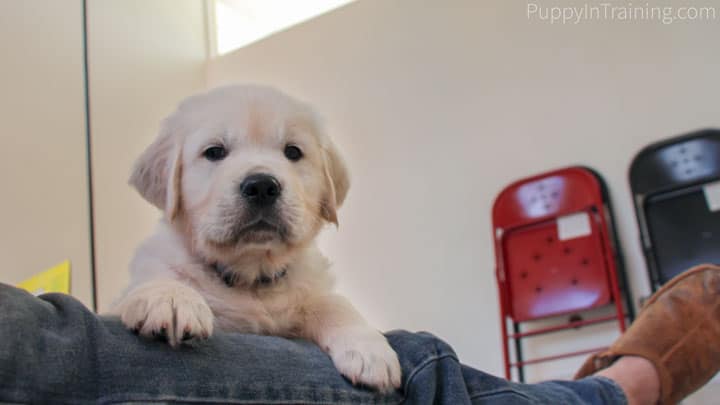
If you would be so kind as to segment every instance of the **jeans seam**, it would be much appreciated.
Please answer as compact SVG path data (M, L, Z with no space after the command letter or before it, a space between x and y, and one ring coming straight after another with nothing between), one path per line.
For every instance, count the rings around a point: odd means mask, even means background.
M140 398L125 400L111 401L109 402L101 401L101 403L110 404L145 403L195 403L239 404L294 404L317 405L331 405L335 402L321 401L276 400L269 400L265 399L259 400L249 400L209 397L186 397L164 396L158 396L160 397Z
M319 401L296 399L237 399L211 396L207 397L197 396L183 396L162 394L156 395L145 393L124 393L120 394L113 394L101 397L96 400L97 403L110 404L158 402L197 403L217 403L246 404L310 404L314 405L331 404L338 403L331 400L319 400ZM366 398L354 391L344 390L339 390L330 388L324 391L332 394L345 396L354 403L370 403L374 404L389 403L397 403L394 401L390 401L390 398L386 399L369 396ZM297 391L312 391L317 392L323 389L305 387L307 388L295 387L293 389Z
M472 400L480 397L484 397L508 392L516 394L522 397L527 400L531 403L537 403L535 400L524 393L510 388L502 388L497 390L489 391L485 391L468 396L470 400Z
M449 357L459 363L458 358L454 354L450 353L446 353L441 355L434 355L428 358L413 369L409 375L403 391L403 398L400 404L404 404L407 399L407 389L411 386L412 382L416 375L429 365L432 363Z

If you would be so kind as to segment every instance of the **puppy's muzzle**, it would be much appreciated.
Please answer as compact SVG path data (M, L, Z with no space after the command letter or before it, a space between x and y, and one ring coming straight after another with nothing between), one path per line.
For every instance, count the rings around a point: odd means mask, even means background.
M282 191L282 187L276 178L268 174L253 174L245 178L240 185L239 190L241 195L246 202L250 205L257 208L262 208L272 206L280 196Z

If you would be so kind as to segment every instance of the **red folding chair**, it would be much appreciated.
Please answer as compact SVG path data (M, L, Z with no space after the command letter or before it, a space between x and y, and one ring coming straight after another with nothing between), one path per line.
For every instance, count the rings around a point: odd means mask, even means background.
M598 351L605 348L596 348L524 360L521 339L534 336L604 322L616 321L621 332L625 330L626 316L631 321L634 316L617 237L612 220L612 211L607 190L601 177L592 170L581 167L569 167L520 180L505 188L496 198L492 214L497 276L501 314L501 325L506 379L512 379L512 367L516 368L519 381L524 382L524 366ZM528 331L521 331L520 323L558 316L573 315L559 318L557 324ZM607 305L614 305L613 315L594 315L586 319L579 316L579 312ZM515 342L515 359L511 360L509 348L510 340Z

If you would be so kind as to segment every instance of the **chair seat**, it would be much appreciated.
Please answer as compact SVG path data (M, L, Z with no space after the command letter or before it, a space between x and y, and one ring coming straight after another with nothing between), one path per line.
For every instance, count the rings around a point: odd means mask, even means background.
M607 266L602 254L603 249L600 231L596 223L592 221L592 233L587 236L564 240L558 240L556 221L547 221L541 224L508 232L505 238L505 258L510 294L514 298L511 304L511 313L514 320L520 322L584 310L609 304L611 295L609 290L607 276Z
M692 189L670 195L660 195L647 200L645 207L646 219L649 233L654 247L652 254L656 257L661 284L699 263L720 263L720 211L711 211L708 207L703 189L699 186Z

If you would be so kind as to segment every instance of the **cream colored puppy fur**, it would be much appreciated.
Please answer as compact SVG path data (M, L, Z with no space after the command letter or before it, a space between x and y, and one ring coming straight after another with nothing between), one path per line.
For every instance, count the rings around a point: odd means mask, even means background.
M164 122L157 138L138 159L130 182L144 198L165 212L153 235L139 247L131 264L131 284L112 310L120 316L125 325L145 336L164 335L173 347L190 338L207 338L216 330L305 338L315 342L329 355L339 371L352 381L387 391L400 386L401 372L397 357L383 335L371 327L346 299L334 293L328 262L315 246L314 239L325 223L337 223L336 211L345 198L349 185L346 168L331 140L324 134L314 114L309 107L273 89L256 86L227 86L189 98ZM239 194L239 186L248 176L257 173L273 175L281 185L281 193L268 220L273 226L253 227L259 218ZM222 159L208 159L206 150L213 147L222 147L226 154ZM285 155L289 144L302 151L302 158L295 161ZM218 269L234 283L226 284ZM257 282L264 276L266 283Z

